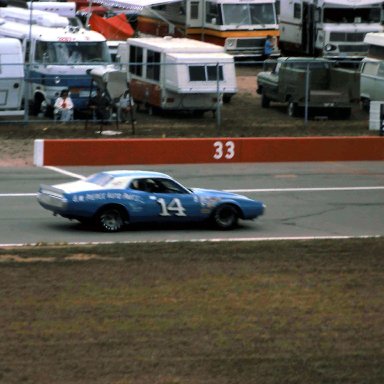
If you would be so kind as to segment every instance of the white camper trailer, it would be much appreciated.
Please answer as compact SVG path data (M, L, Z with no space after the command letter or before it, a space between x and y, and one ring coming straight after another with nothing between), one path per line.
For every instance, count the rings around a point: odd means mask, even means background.
M24 62L21 44L19 40L11 38L1 38L0 41L0 116L20 116L24 114L24 112L21 108L24 94Z
M197 115L207 111L214 111L221 102L223 96L227 99L237 92L234 57L224 52L224 47L187 38L157 37L148 38L129 38L126 44L119 45L119 59L123 66L126 62L127 76L132 97L138 105L144 105L151 113L154 109L194 111Z
M105 37L96 32L68 26L68 19L49 12L11 7L0 8L0 37L10 37L19 39L23 47L24 61L27 70L26 81L28 101L32 104L32 113L36 114L51 109L55 100L63 89L69 89L76 110L87 109L91 79L87 73L88 69L111 64L111 59Z
M366 54L367 48L363 41L366 33L384 31L381 22L382 6L383 0L280 0L280 40L279 45L281 50L286 53L293 53L339 59L362 59Z

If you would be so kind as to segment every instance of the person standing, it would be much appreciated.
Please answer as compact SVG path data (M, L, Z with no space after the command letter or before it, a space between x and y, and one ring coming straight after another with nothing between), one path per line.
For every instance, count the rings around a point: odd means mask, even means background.
M56 118L61 120L61 121L65 122L69 121L73 119L73 111L74 105L72 100L67 89L65 89L61 91L60 95L56 100L54 106L54 114Z
M119 108L119 121L124 123L128 121L132 121L133 122L135 121L133 113L134 103L133 99L130 94L129 90L126 90L120 99L118 104Z
M266 38L265 44L264 47L264 57L267 58L274 52L275 48L275 42L274 38L270 35L269 34Z
M109 98L102 92L100 88L96 88L96 94L95 96L91 98L89 105L90 109L94 111L95 117L98 120L103 124L109 124L110 116L111 118L110 108L111 104Z

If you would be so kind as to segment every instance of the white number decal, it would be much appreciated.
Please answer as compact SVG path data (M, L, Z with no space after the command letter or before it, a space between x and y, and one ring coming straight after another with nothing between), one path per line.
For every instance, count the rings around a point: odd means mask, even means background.
M173 214L176 216L186 216L185 208L183 207L181 202L180 199L176 198L172 199L172 200L167 206L165 199L163 198L159 198L155 201L159 204L161 208L160 216L170 216Z
M235 143L232 141L228 141L224 143L220 141L216 141L213 145L214 145L215 151L213 158L217 160L222 159L223 155L225 159L232 159L235 155Z

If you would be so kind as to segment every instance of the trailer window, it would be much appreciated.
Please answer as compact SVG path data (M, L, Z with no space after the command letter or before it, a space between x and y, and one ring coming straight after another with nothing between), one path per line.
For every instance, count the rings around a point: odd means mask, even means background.
M294 6L293 13L293 17L297 19L301 19L301 5L297 3L295 3Z
M212 24L221 25L223 24L221 15L219 7L216 3L208 2L206 4L206 19L205 21Z
M190 66L189 67L189 73L190 81L216 81L217 79L217 71L219 74L219 80L223 80L223 67L220 65L218 68L218 72L217 70L217 66L215 65L192 65Z
M129 72L138 76L142 76L143 56L143 49L140 47L132 46L131 44L130 49L130 55L129 60L131 64L129 66Z
M159 81L160 77L160 53L155 51L149 50L147 52L147 69L146 78L154 80Z
M192 1L190 5L190 18L194 20L195 20L199 18L199 2L195 1Z
M336 23L379 23L381 15L381 9L378 7L356 8L324 8L324 15L323 17L325 22Z
M211 65L206 67L207 69L207 75L208 81L216 81L217 79L218 76L219 78L219 80L223 80L223 68L222 66L218 66L218 68L215 64L215 66Z

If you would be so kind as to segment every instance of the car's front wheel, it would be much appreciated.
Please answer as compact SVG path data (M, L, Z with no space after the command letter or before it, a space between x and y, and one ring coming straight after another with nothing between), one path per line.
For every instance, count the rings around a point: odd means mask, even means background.
M113 206L103 208L97 215L96 218L96 223L101 230L105 232L117 232L123 229L123 228L126 223L126 216L122 208Z
M223 204L216 208L212 216L212 222L217 228L225 230L234 228L238 224L239 214L237 210L233 205L227 204Z

